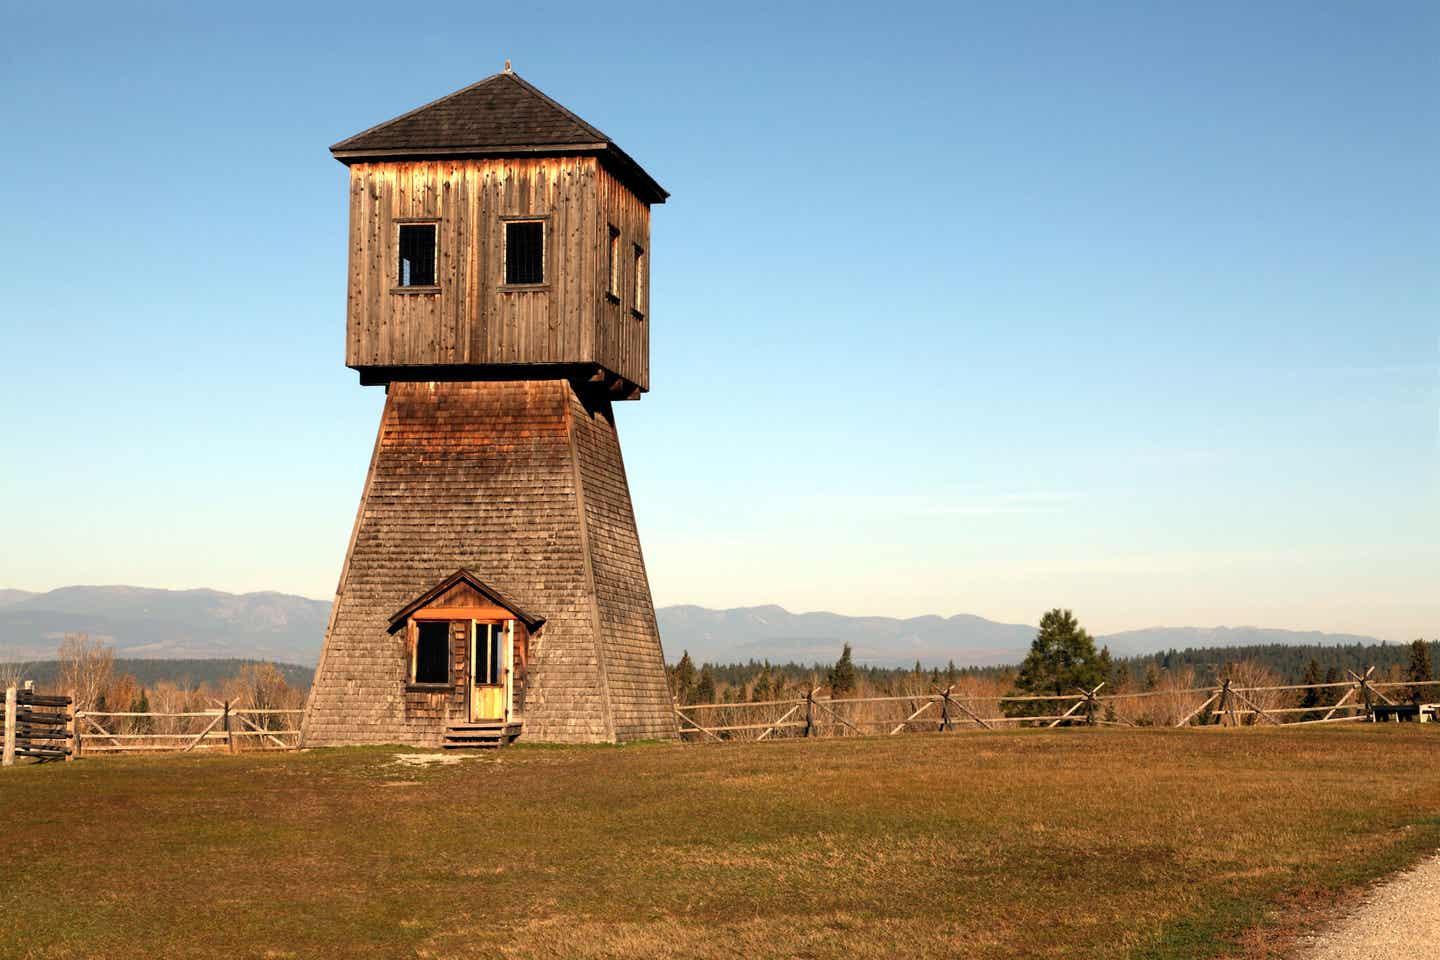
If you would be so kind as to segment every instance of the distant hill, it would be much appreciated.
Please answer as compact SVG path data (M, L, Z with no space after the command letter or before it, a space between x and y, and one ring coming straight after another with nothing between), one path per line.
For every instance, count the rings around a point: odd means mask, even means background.
M312 666L318 658L330 603L276 592L236 594L204 589L176 591L124 586L70 586L42 593L0 589L0 661L52 660L65 632L86 632L114 646L117 657L136 659L257 659ZM844 643L851 643L857 661L876 666L942 666L952 659L960 666L986 666L1019 663L1035 634L1033 625L998 622L967 614L905 618L847 616L826 612L794 613L775 605L716 610L692 605L661 607L657 613L667 659L674 661L687 649L696 662L734 663L755 660L804 663L833 662ZM1170 649L1277 644L1334 646L1378 643L1373 637L1244 627L1158 627L1098 637L1117 657L1143 655Z
M952 659L959 667L1019 664L1036 634L1036 626L995 622L971 615L930 616L911 618L851 617L830 613L791 613L780 606L771 606L717 610L694 606L671 606L656 611L668 660L674 661L687 649L695 662L742 663L753 659L805 664L833 662L844 643L850 642L856 661L879 667L909 667L918 659L926 667L943 666ZM1329 646L1380 643L1373 637L1248 627L1157 627L1096 637L1118 657L1139 656L1172 649L1207 647L1242 647L1266 644Z
M1267 645L1322 647L1358 645L1367 646L1381 643L1375 637L1359 635L1249 627L1157 627L1105 635L1099 640L1108 645L1115 656L1139 656L1167 650L1244 647Z
M65 632L86 632L114 646L117 657L156 659L241 658L312 664L318 659L330 603L274 592L234 594L204 589L174 591L125 586L70 586L43 593L0 590L0 661L28 661L52 659Z
M36 595L32 592L14 589L0 589L0 607L4 607L32 597Z
M687 649L696 662L743 662L751 659L802 663L834 661L844 643L851 643L855 659L875 665L911 665L916 661L942 664L953 658L959 665L991 665L1018 662L1034 636L1034 626L1000 623L965 614L950 617L928 616L901 619L885 617L851 617L825 612L794 614L777 605L720 610L684 605L659 608L657 616L667 658L674 661Z

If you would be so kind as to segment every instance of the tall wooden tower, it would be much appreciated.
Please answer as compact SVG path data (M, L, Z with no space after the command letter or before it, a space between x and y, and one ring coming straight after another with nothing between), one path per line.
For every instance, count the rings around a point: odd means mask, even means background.
M467 745L524 737L552 741L609 741L676 736L661 647L611 406L615 400L637 399L649 386L649 214L668 194L612 140L511 72L507 70L338 143L331 152L349 168L350 224L346 359L364 384L385 385L386 404L304 720L302 741L312 745L386 742Z

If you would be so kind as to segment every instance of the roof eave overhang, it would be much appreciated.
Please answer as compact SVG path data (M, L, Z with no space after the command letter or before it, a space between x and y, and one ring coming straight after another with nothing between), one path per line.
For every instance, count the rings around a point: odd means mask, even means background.
M545 617L528 612L517 602L484 582L471 570L462 568L428 589L391 616L388 629L393 632L408 619L410 615L427 606L433 600L459 583L463 581L526 624L527 628L533 631L545 622Z
M498 146L457 146L414 148L348 148L342 141L330 147L333 156L341 163L403 161L434 159L473 159L530 156L564 156L587 155L597 156L644 201L651 204L663 204L670 194L627 154L614 144L607 141L536 145Z

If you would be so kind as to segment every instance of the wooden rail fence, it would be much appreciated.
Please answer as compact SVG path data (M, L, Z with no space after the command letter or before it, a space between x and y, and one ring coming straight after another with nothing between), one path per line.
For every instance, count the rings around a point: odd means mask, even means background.
M41 762L73 759L73 744L75 736L74 715L67 711L71 704L70 696L37 694L28 681L23 687L10 686L5 690L4 709L3 746L0 750L0 765L12 766L17 756L29 757Z
M27 756L41 760L72 759L77 756L149 751L190 752L208 750L235 753L243 749L284 750L297 749L299 736L297 719L303 710L237 707L232 701L215 701L216 708L184 712L144 712L77 710L66 712L73 699L68 696L41 696L27 688L9 688L5 693L3 764L11 765L16 757Z
M296 749L300 732L296 724L275 725L283 718L298 717L303 711L299 709L237 708L232 701L223 701L214 709L167 713L81 710L76 712L76 755L153 751L190 752L200 750L235 752L243 749L287 750Z
M909 731L997 730L1018 725L1045 726L1185 726L1205 724L1311 724L1374 720L1379 712L1393 719L1395 712L1380 705L1397 705L1385 690L1429 688L1440 700L1440 682L1375 682L1373 666L1362 673L1348 672L1348 680L1331 683L1244 687L1223 679L1217 686L1103 694L1104 685L1060 695L995 696L963 692L953 686L922 694L856 698L820 697L812 687L803 697L752 702L674 705L682 734L689 739L740 740L847 735L895 735ZM1162 697L1176 718L1147 724L1122 716L1143 712L1143 701ZM1264 705L1260 700L1295 699L1304 691L1314 691L1317 699L1341 691L1333 702L1302 705ZM1420 709L1418 719L1435 719L1435 711Z

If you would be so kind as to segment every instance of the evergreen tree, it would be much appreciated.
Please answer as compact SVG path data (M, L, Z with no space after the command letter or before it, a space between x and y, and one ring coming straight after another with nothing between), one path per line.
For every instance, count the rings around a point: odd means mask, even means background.
M956 682L958 678L958 670L952 658L948 663L945 676L946 686L953 686Z
M710 666L707 662L701 669L694 693L694 703L714 703L716 690L714 679L712 675Z
M1306 685L1322 683L1319 661L1312 657L1307 664L1301 682ZM1307 689L1303 693L1299 706L1304 707L1315 707L1321 704L1321 690L1313 689ZM1301 719L1306 720L1318 719L1318 714L1314 713L1301 714Z
M1150 691L1154 690L1158 687L1160 680L1160 674L1155 662L1151 661L1146 664L1143 685L1144 691Z
M848 695L854 692L856 687L856 676L850 644L844 643L841 656L830 670L827 678L832 697L840 697Z
M1435 687L1423 685L1427 681L1433 680L1432 663L1428 644L1422 639L1416 639L1411 645L1408 665L1405 678L1412 684L1408 691L1411 702L1417 703L1425 701L1429 695L1435 692Z
M1016 678L1015 685L1020 693L1030 695L1056 695L1073 694L1079 689L1090 690L1106 679L1103 663L1091 637L1080 625L1071 611L1055 608L1042 617L1039 630ZM1007 705L1007 712L1017 716L1053 713L1055 703L1042 701Z
M691 702L695 692L695 669L687 649L673 671L673 687L675 696L679 704L685 705Z
M1344 696L1345 691L1337 688L1327 688L1320 698L1321 705L1332 705ZM1341 682L1341 676L1338 668L1332 665L1326 669L1323 682L1326 684L1337 683Z
M768 661L757 675L751 690L751 702L766 701L772 699L772 679Z
M1102 674L1103 681L1114 686L1116 682L1116 667L1107 644L1101 648L1098 659Z
M128 712L141 714L151 712L147 694L142 687L138 695L131 703L128 708ZM134 717L132 727L134 733L150 733L152 717Z

